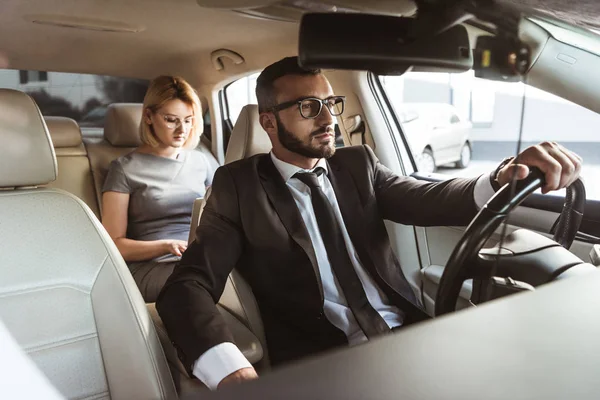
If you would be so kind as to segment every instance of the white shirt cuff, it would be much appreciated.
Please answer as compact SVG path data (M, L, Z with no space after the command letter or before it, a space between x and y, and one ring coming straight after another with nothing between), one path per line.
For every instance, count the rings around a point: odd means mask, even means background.
M219 383L226 377L234 372L243 368L253 367L234 343L226 342L217 345L211 348L201 355L196 361L193 366L193 375L203 382L209 389L216 390Z
M495 193L489 178L489 174L484 174L479 177L475 185L474 190L474 200L479 211L488 201Z

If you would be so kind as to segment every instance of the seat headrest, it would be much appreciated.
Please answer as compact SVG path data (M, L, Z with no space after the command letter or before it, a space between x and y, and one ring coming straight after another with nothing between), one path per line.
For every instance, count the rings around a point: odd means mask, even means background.
M268 135L259 123L258 105L252 104L244 106L237 120L231 135L226 154L225 163L228 163L250 157L257 154L266 153L271 152L272 144Z
M38 107L32 98L23 92L10 89L0 89L0 137L2 141L0 148L0 188L27 186L33 186L46 184L55 180L57 176L57 164L55 154L47 127Z
M82 144L82 135L79 126L75 120L64 117L44 117L48 129L53 143L54 148L62 148L77 147Z
M143 108L143 104L133 103L121 103L117 104L112 104L108 107L105 120L104 132L104 136L107 141L114 146L119 147L137 147L141 145L141 141L139 135L139 128L141 121Z

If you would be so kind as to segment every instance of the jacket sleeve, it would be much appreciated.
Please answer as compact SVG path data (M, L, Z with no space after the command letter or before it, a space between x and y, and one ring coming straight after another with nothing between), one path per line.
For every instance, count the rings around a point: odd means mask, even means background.
M196 360L209 349L221 343L228 342L235 343L232 335L216 306L222 294L228 277L240 258L243 247L243 235L240 223L238 196L233 179L227 167L221 167L216 171L211 192L196 232L196 239L188 248L159 295L156 305L157 310L186 368L191 371Z
M421 226L467 226L477 213L477 208L474 197L474 190L477 179L470 179L456 178L437 183L426 182L417 180L411 177L399 176L383 165L379 161L371 149L365 146L373 176L372 176L375 194L379 211L383 218L402 224Z

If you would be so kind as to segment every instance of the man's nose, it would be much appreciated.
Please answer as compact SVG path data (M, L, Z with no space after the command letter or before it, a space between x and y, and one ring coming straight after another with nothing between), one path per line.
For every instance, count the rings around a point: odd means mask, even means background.
M320 113L318 117L317 116L318 121L317 121L320 126L326 126L333 125L334 123L334 118L331 113L328 107L324 105L323 106Z

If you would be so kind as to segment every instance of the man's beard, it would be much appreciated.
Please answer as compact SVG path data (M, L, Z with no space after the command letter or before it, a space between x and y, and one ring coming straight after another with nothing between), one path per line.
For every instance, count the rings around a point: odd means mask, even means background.
M309 158L325 158L327 159L334 155L336 149L333 141L326 145L319 145L313 146L309 143L305 143L291 132L286 129L277 115L276 116L278 132L278 138L283 147L290 151ZM328 132L328 127L324 127L310 133L309 141L315 136Z

